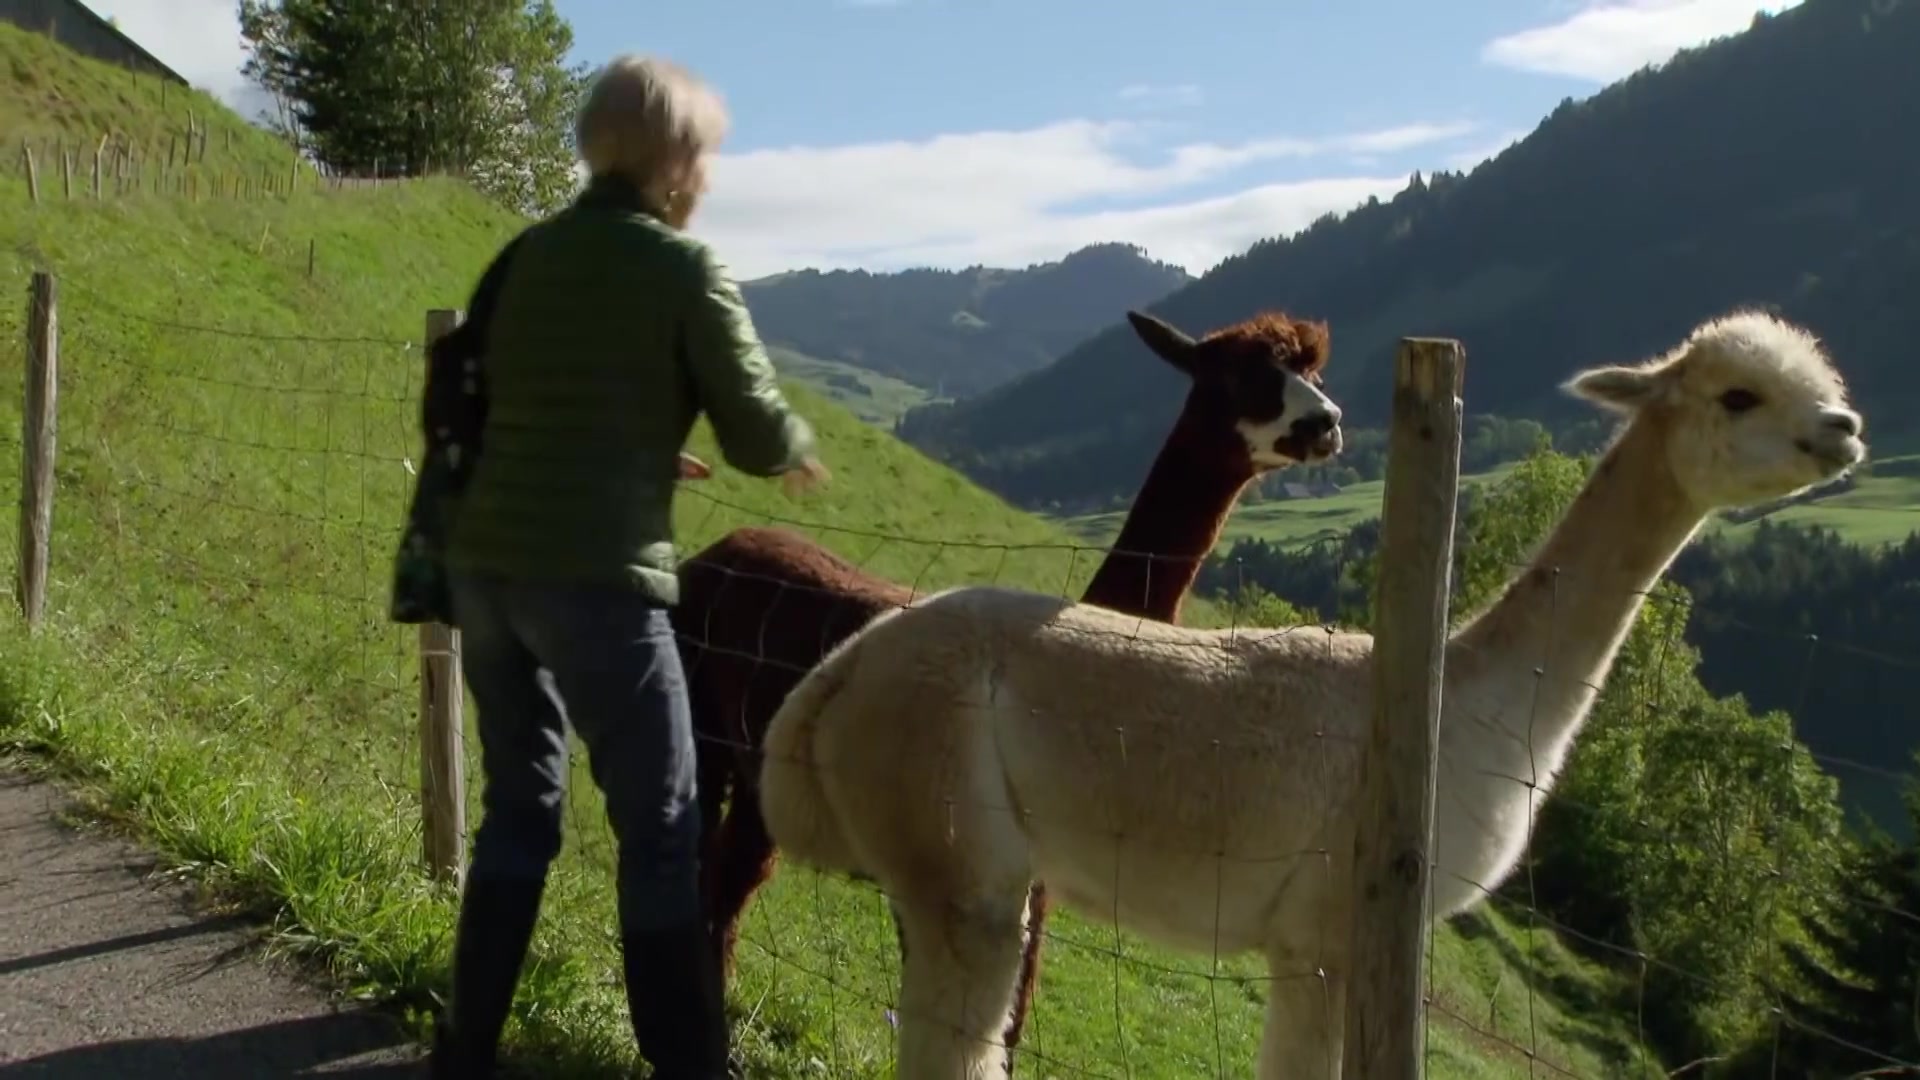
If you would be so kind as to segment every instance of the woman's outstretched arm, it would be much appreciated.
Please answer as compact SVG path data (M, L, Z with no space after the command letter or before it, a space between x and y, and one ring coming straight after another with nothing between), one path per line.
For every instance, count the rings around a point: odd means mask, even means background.
M795 412L776 381L773 365L757 333L739 288L704 245L699 245L688 309L683 322L683 356L700 405L711 421L726 463L751 475L771 476L806 468L815 451L814 433L807 421Z

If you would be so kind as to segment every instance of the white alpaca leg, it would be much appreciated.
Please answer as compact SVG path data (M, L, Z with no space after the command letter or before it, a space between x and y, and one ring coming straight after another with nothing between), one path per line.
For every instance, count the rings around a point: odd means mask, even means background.
M1005 1080L1009 1059L1002 1038L1017 982L1023 939L1024 896L986 906L977 901L962 909L946 903L935 906L910 903L899 904L905 949L899 1011L900 1031L896 1076L901 1080Z
M1297 971L1286 973L1274 971L1275 980L1270 987L1257 1073L1260 1080L1341 1080L1344 1018L1343 981L1330 975L1323 978L1299 975Z

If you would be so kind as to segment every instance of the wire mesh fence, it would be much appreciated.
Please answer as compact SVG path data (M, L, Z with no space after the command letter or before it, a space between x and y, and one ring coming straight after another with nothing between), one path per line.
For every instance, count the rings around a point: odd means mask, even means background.
M205 128L183 127L178 129L104 132L96 138L78 138L65 134L22 137L8 172L19 180L21 195L29 202L122 199L146 196L201 200L256 200L319 193L378 189L429 177L460 177L465 171L446 163L423 162L411 169L400 163L374 163L362 176L335 172L275 144L263 150L257 136L247 137L247 145L236 149L231 128L223 130L223 150L207 157L213 138Z
M988 641L963 622L942 633L995 657L963 698L888 701L898 729L874 728L862 780L872 853L898 839L897 861L869 866L893 891L786 858L743 907L732 990L742 1054L798 1075L887 1075L913 1005L901 997L908 966L948 947L928 926L977 933L997 982L957 961L945 984L1000 1034L1019 973L1030 871L1047 890L1040 973L1014 1056L1020 1076L1243 1076L1254 1071L1268 1024L1279 1024L1263 1075L1312 1075L1317 1039L1343 1012L1354 795L1367 733L1365 648L1333 626L1228 626L1184 636L1144 618L1115 616L1066 632ZM1784 717L1755 717L1689 689L1687 623L1716 615L1568 560L1504 565L1502 576L1540 588L1525 634L1453 637L1437 776L1434 898L1469 905L1428 939L1426 1066L1434 1077L1849 1076L1919 1074L1920 1002L1880 1003L1915 1020L1900 1037L1898 1023L1829 1007L1793 958L1848 968L1840 926L1865 911L1920 925L1908 898L1858 879L1822 784L1900 786L1903 765L1808 753ZM266 776L317 805L380 809L421 841L419 637L385 616L391 561L418 458L423 339L266 333L126 307L62 278L56 510L47 625L108 679L130 688L162 681L174 728L199 734L233 777ZM1108 551L1069 543L998 539L958 520L931 537L847 524L830 504L810 515L747 483L684 483L674 508L678 542L689 555L747 525L782 525L914 597L959 584L1005 584L1062 602L1080 600ZM713 565L713 594L758 597L744 611L680 624L691 682L732 694L701 730L703 758L737 759L734 784L761 762L756 716L850 626L817 614L854 591L750 566ZM612 983L617 967L613 845L599 794L576 753L551 908L570 913L551 940ZM1861 666L1920 669L1893 643L1807 642L1803 695ZM0 309L0 378L22 385L29 311ZM466 822L478 822L481 780L468 703ZM1590 662L1612 620L1632 627L1609 671ZM1705 1030L1746 1051L1679 1056ZM9 407L0 441L24 454L20 412ZM1589 695L1599 700L1577 740L1566 716ZM1001 725L986 743L962 739L988 713ZM0 497L19 500L20 471L0 469ZM926 896L905 888L910 872L937 883ZM947 685L931 676L897 684L910 691ZM1141 672L1188 672L1161 684Z

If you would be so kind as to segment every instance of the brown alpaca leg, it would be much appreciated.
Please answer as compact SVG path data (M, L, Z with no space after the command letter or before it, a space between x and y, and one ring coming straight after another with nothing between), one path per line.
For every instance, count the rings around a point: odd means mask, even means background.
M1044 884L1036 882L1030 888L1028 900L1028 936L1023 948L1017 988L1008 1023L1003 1033L1003 1042L1010 1051L1017 1047L1030 1009L1040 967L1040 954L1044 925L1048 908L1048 900Z
M717 857L714 899L711 909L714 933L730 978L739 930L739 920L754 894L773 874L778 855L761 816L757 786L737 781Z

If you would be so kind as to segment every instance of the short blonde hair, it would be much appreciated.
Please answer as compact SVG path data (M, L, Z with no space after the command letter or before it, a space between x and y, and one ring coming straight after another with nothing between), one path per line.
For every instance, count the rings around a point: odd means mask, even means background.
M575 120L575 140L581 157L591 176L615 174L651 193L671 180L671 172L715 149L728 132L729 118L720 96L684 66L662 58L623 54L608 62L589 86Z

